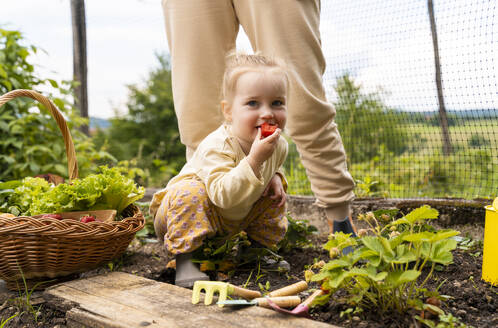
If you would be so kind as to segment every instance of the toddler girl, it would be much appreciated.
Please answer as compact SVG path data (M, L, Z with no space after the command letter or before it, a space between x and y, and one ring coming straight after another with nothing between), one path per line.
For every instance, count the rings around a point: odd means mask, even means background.
M226 122L205 138L177 176L171 179L165 188L154 195L150 208L154 221L155 232L166 248L176 259L176 271L175 284L190 288L196 280L209 280L191 261L191 253L200 246L205 238L220 234L231 236L243 230L255 241L267 247L273 247L285 236L288 222L285 217L286 183L281 168L287 154L287 142L280 135L286 124L289 81L288 72L278 60L259 55L233 54L228 56L223 82L221 108ZM261 134L261 127L264 123L277 126L275 132L265 138Z

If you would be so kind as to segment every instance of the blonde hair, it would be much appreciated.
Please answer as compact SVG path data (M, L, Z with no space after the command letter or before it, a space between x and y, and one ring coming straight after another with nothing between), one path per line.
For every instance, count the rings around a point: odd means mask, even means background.
M271 72L282 73L288 88L290 85L289 76L287 67L281 59L265 56L259 53L253 54L248 54L232 51L227 55L225 72L223 78L221 99L229 99L233 94L235 90L238 78L243 74L247 72L269 71Z

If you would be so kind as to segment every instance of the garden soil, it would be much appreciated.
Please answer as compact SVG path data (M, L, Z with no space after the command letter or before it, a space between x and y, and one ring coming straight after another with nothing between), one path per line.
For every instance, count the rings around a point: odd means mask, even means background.
M460 318L462 322L475 327L498 327L498 289L480 280L482 257L481 252L471 253L458 250L454 252L454 263L448 266L446 271L434 273L436 280L430 288L436 288L441 283L440 293L453 297L443 305L443 309ZM142 243L136 239L122 257L115 261L112 267L108 265L82 274L82 278L102 274L112 270L125 272L168 283L174 283L174 269L167 269L165 255L159 244L152 242ZM375 312L365 312L360 315L339 315L347 308L332 302L326 305L314 308L311 312L312 319L345 327L417 327L413 316L421 313L394 314L382 317ZM286 274L270 271L260 271L258 281L264 286L268 280L271 291L303 279L303 272L306 266L320 259L327 261L327 253L321 249L321 245L326 241L325 237L316 237L313 242L318 247L302 249L295 249L283 256L291 263L291 271ZM64 328L66 323L65 314L44 301L42 293L37 291L31 295L30 302L34 310L27 310L7 323L4 327L51 327ZM215 279L228 281L237 285L244 285L249 280L248 288L259 290L260 288L255 281L257 276L257 267L236 272L231 278L219 273ZM3 320L17 313L18 306L15 301L19 293L6 291L0 292L0 316ZM35 314L39 317L34 321Z

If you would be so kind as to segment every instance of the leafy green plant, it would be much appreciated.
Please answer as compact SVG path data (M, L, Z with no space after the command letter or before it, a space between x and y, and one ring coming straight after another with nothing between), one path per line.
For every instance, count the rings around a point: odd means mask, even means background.
M455 317L450 313L447 314L443 313L439 313L438 316L439 322L436 323L434 320L426 319L422 318L419 316L414 316L417 320L425 325L430 328L464 328L471 327L461 322L459 318Z
M457 248L466 252L475 257L482 255L483 247L483 241L481 240L474 239L468 236L463 237L457 236L459 237L455 237L458 243L457 244Z
M407 133L403 126L405 114L400 113L389 107L382 101L381 92L364 93L361 85L357 84L349 74L345 74L337 79L335 90L337 94L337 100L334 104L337 112L336 121L339 127L348 158L351 164L366 161L378 155L382 145L389 151L397 155L401 154L407 150L409 138Z
M264 295L268 293L270 291L271 287L270 281L265 281L267 282L263 285L262 283L258 283L258 286L262 294Z
M316 234L319 230L314 226L309 224L309 221L303 219L295 220L289 215L287 215L288 224L288 228L285 237L280 241L278 245L278 249L284 252L287 252L295 248L302 248L314 246L310 240L311 235Z
M317 228L311 225L305 220L294 220L287 214L287 219L289 223L287 232L282 241L275 247L271 249L249 239L246 232L242 231L230 237L219 235L206 239L201 247L196 250L193 255L193 261L201 264L201 270L210 271L216 270L229 272L248 264L256 264L258 267L258 273L256 279L256 283L260 278L261 265L266 262L270 263L277 262L283 259L279 252L289 251L294 248L302 248L312 246L309 236L317 231Z
M341 289L346 291L345 304L363 309L374 308L381 314L395 311L402 313L411 308L422 310L424 306L423 300L427 297L440 297L436 291L429 291L424 287L431 277L437 264L448 265L454 260L451 251L455 249L457 244L453 237L460 233L454 230L435 230L426 221L438 218L438 211L428 206L423 206L396 220L397 210L381 210L360 215L359 219L365 221L370 228L358 230L358 237L354 238L341 232L331 235L324 248L329 251L332 260L325 264L318 274L314 275L310 280L322 283L321 289L331 291L321 301L325 301L336 291ZM342 256L342 250L349 246L354 247L354 251Z
M260 245L253 245L249 239L245 231L242 231L230 237L219 235L206 239L201 247L194 251L192 261L201 264L201 270L206 271L222 271L229 272L248 264L254 264L259 265L264 257L273 259L277 261L284 259L273 250Z
M355 180L356 184L355 193L358 197L368 197L387 196L381 190L379 181L373 179L371 176L367 175L362 179L357 179Z
M122 175L120 168L109 168L102 166L99 174L93 174L81 179L74 179L71 184L60 184L55 186L40 178L26 177L12 192L8 189L9 195L6 201L0 204L0 211L11 213L15 215L33 215L45 213L58 213L72 211L111 209L115 209L119 214L129 205L143 197L145 189L136 185L133 180Z
M12 100L0 107L0 180L18 180L25 177L48 173L67 177L67 162L63 138L55 121L44 106L28 98L23 97ZM114 163L115 159L109 154L101 149L97 149L90 138L82 133L77 128L87 121L80 117L71 100L73 85L71 81L57 81L53 79L43 78L38 75L35 66L30 63L32 56L38 52L38 48L32 45L25 46L25 40L20 32L0 29L0 96L15 89L50 90L42 93L53 102L65 117L75 146L80 175L85 176L89 173L94 172L96 165Z

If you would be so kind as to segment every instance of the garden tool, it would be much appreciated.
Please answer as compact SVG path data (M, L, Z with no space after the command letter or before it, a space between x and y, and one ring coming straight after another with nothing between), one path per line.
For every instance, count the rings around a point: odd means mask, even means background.
M256 298L250 301L244 300L221 300L216 303L220 306L227 305L255 305L263 307L270 308L270 302L280 308L285 307L293 307L301 303L301 300L299 296L280 296L278 297L264 297Z
M228 294L229 295L234 295L242 297L248 299L253 299L259 297L261 297L261 293L259 291L255 291L239 287L226 282L210 281L196 281L193 287L192 304L197 304L200 300L200 293L203 288L206 295L205 294L204 305L211 305L215 291L219 293L218 301L225 301ZM220 306L224 306L221 303Z
M293 284L276 290L269 293L265 296L271 297L284 296L292 295L296 295L301 292L307 289L308 288L308 284L304 281L300 281L298 282Z
M268 303L270 307L278 312L289 314L296 316L309 318L310 317L309 312L309 307L316 297L323 295L324 293L320 288L313 293L304 301L298 305L292 310L287 310L282 308L279 304L275 302L270 298L268 299Z

